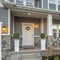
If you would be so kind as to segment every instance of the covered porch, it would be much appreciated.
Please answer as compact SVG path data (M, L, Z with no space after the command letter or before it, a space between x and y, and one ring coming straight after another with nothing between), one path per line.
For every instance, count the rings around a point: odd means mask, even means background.
M46 42L47 44L48 46L50 42L51 43L53 44L54 41L59 41L59 37L60 37L59 35L60 31L59 33L60 29L59 26L60 28L60 22L59 24L60 20L59 15L52 14L48 13L38 12L38 11L24 10L19 10L15 9L17 10L11 9L11 29L10 32L11 30L11 35L12 35L17 32L18 33L20 34L20 48L19 46L20 50L23 49L36 49L36 48L40 49L41 48L41 44L40 40L41 42L40 35L41 33L45 33L45 34L47 38L48 35L48 39L46 38ZM11 43L12 47L11 47L14 51L13 47L14 47L13 43ZM29 30L27 28L28 26ZM48 42L49 40L49 43L47 43ZM58 25L58 29L57 27ZM13 42L12 40L11 42Z

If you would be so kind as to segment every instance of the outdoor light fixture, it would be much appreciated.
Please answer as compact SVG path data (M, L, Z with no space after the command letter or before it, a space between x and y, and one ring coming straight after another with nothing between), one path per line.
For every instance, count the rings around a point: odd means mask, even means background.
M31 15L31 13L28 13L28 15Z
M2 26L2 32L5 33L8 31L7 27L6 26Z
M37 29L39 28L39 25L38 24L34 24L34 28Z

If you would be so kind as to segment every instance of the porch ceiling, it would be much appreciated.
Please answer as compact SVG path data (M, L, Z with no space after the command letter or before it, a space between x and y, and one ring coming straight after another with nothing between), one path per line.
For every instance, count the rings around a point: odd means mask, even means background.
M12 11L12 14L15 16L25 17L38 18L46 18L47 16L47 14L39 12L26 11ZM31 13L30 14L30 15L27 14Z
M26 17L37 18L47 18L48 14L39 12L27 11L21 10L19 11L13 10L11 11L14 16ZM60 15L56 15L58 14L54 15L56 14L52 14L53 17L51 18L55 19L59 19L60 21ZM31 15L28 15L29 12Z

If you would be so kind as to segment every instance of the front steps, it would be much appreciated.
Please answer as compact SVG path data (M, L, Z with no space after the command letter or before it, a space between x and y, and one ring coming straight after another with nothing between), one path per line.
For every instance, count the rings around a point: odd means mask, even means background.
M30 49L32 50L28 49L30 50L25 50L18 52L13 52L9 53L6 57L6 60L42 60L40 49L38 50Z

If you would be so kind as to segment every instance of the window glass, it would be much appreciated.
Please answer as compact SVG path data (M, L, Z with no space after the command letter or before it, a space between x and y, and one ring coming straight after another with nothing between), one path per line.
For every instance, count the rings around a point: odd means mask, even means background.
M32 0L26 0L26 6L28 6L32 7L34 3L34 1Z
M20 5L23 5L23 1L25 0L16 0L16 3Z
M60 0L58 0L58 4L60 5Z
M57 3L55 1L57 0L49 0L50 3Z

